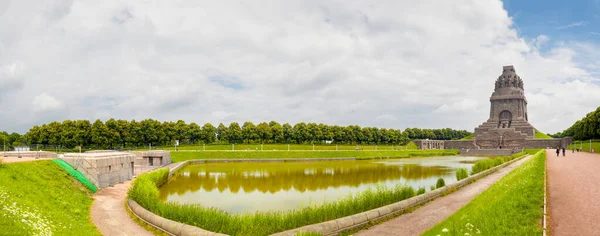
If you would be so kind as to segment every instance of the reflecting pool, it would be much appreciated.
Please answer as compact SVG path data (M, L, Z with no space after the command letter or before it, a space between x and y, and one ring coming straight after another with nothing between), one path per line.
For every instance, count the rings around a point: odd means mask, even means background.
M465 168L469 170L476 160L485 159L481 157L445 156L443 157L425 157L398 159L338 161L290 162L242 162L195 164L186 166L176 175L160 188L160 198L164 201L185 204L199 204L206 207L214 207L233 213L264 211L283 211L300 208L309 204L318 204L329 201L333 201L361 191L381 185L392 187L398 184L405 184L415 188L424 187L428 190L441 176L447 184L456 182L455 170L459 168Z

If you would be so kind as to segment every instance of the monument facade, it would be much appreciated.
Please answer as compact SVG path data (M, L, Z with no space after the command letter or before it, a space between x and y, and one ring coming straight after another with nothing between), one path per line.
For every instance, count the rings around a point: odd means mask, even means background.
M460 149L461 153L473 150L478 150L477 153L488 153L491 155L504 155L516 152L524 148L547 148L566 147L572 140L571 138L555 139L535 139L536 130L529 122L527 108L527 101L524 91L524 83L521 77L517 75L514 66L503 66L502 74L496 79L494 90L490 98L490 110L488 120L475 128L474 136L472 140L446 140L439 146L440 140L416 140L415 142L420 149ZM434 142L438 145L432 145Z

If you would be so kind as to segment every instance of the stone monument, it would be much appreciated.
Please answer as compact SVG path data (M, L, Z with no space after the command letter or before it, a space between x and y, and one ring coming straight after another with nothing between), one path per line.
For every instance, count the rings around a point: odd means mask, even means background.
M495 88L490 99L491 105L489 119L485 122L475 129L475 145L483 149L490 149L517 148L522 147L526 139L533 139L537 130L528 122L527 107L527 101L524 94L524 84L522 79L517 75L513 66L504 66L502 74L498 78L495 83Z
M523 80L517 75L514 67L511 65L503 67L502 74L495 80L495 87L490 100L490 111L488 120L475 128L475 133L472 140L415 140L415 144L421 149L459 149L461 153L468 153L474 155L508 155L520 151L524 148L547 148L566 147L572 140L572 138L552 139L535 139L536 129L528 122L527 101L525 97Z

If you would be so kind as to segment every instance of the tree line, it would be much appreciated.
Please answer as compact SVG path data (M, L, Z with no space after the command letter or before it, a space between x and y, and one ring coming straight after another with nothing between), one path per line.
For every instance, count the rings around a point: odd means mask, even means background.
M22 135L18 133L14 132L10 134L4 131L0 131L0 143L3 147L1 148L8 150L12 149L13 147L22 146L26 141Z
M567 137L572 137L576 140L599 139L600 137L600 106L596 110L589 113L583 118L577 121L570 127L562 132L559 132L551 136L556 138Z
M24 136L27 144L59 145L69 148L80 146L108 148L172 145L176 139L182 144L211 144L246 143L319 144L328 140L335 144L406 144L412 139L438 139L442 140L459 139L471 134L470 132L446 128L442 129L427 129L409 128L405 130L368 127L361 127L357 125L342 126L300 122L294 125L287 123L282 124L272 121L268 123L262 122L256 125L251 122L245 122L241 125L235 121L227 125L220 123L217 127L208 122L202 126L195 123L187 123L181 120L174 122L162 122L151 119L146 119L141 121L109 119L105 122L97 120L92 123L87 120L66 120L62 122L55 121L50 123L32 127Z

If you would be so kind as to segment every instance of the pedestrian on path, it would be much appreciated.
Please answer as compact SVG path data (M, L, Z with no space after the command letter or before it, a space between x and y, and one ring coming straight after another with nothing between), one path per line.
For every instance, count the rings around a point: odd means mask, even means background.
M562 151L563 157L567 156L566 155L566 153L565 155L566 151L564 147L563 146Z
M558 146L556 150L557 157L559 157L560 149Z

